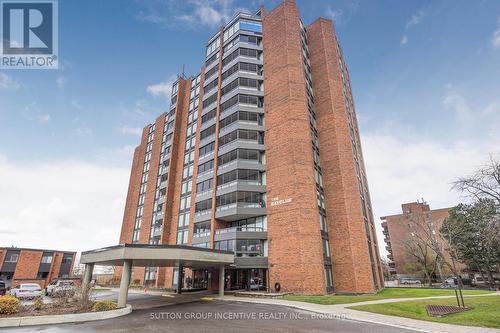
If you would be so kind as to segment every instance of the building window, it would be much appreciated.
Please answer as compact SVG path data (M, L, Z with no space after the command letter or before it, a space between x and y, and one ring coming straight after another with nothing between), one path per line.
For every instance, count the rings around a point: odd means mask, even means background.
M7 254L5 260L5 262L9 262L14 263L18 261L19 254Z
M52 263L53 256L51 255L43 255L41 261L41 263L48 264Z

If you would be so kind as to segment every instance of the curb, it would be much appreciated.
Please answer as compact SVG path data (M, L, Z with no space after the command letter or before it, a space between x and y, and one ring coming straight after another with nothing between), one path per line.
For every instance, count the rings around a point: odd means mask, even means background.
M114 310L95 312L91 312L71 314L53 315L35 316L0 318L0 328L25 326L38 325L55 324L72 323L92 321L102 320L114 318L126 315L132 312L132 307L128 304L126 307Z

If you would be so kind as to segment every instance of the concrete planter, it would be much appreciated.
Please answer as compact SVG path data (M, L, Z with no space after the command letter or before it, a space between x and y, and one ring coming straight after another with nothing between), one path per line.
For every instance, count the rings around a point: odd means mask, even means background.
M129 304L125 307L114 310L95 312L90 312L73 314L51 315L38 316L20 317L0 318L0 328L38 325L55 324L70 323L92 321L109 319L126 315L132 312L132 307Z

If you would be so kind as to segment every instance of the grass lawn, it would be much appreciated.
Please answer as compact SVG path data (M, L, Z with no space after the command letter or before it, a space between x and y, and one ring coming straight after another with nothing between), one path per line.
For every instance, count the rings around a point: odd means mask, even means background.
M336 304L344 304L392 298L413 298L420 297L443 296L454 296L454 290L444 289L407 288L386 288L376 294L370 295L349 296L345 295L306 296L296 295L287 295L283 298L287 300L298 301L327 305ZM462 292L465 295L472 295L492 293L492 291L484 290L466 290Z
M500 328L500 296L489 296L485 297L471 297L464 299L466 306L472 308L472 310L465 312L453 314L440 318L428 316L426 310L426 305L430 304L437 305L457 305L456 299L440 299L430 300L408 301L393 303L370 305L362 305L350 307L352 309L409 318L444 323L455 324L469 326L478 326L494 328Z

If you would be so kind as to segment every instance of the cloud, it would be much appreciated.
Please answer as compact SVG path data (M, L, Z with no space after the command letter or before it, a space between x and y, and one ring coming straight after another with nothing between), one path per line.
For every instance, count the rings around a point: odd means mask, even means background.
M141 21L157 24L170 28L185 30L198 30L206 27L211 28L216 28L226 23L238 12L250 12L246 9L235 5L233 0L190 0L186 1L168 0L163 1L157 1L144 4L144 8L140 10L136 18Z
M21 86L21 84L17 81L11 77L3 73L0 73L0 91L5 90L16 90L20 88Z
M81 251L116 244L118 241L130 169L121 167L110 167L81 161L61 160L46 162L23 163L11 162L4 156L0 161L0 227L0 238L3 246L29 247Z
M80 127L76 129L76 133L80 136L89 136L93 134L93 130L91 128L85 127Z
M72 100L71 102L71 106L75 108L75 109L82 110L83 108L83 107L79 101L77 100Z
M57 87L60 89L63 89L65 87L67 80L63 77L58 77L56 80Z
M424 12L422 10L418 10L416 13L412 14L411 18L410 19L407 23L405 27L406 30L412 26L419 24L422 20L424 16Z
M441 208L454 206L462 200L459 193L451 191L451 182L464 175L470 174L472 170L485 163L490 153L499 153L500 139L485 140L478 144L471 142L459 142L449 145L433 140L427 140L421 137L409 137L405 138L389 132L383 133L372 132L362 135L363 150L364 154L378 236L379 248L382 254L386 254L380 223L380 216L400 213L400 204L423 198L430 204L431 208Z
M51 118L52 117L48 114L42 114L44 115L40 115L36 116L36 120L40 123L44 124L49 122Z
M346 3L345 3L343 8L338 8L334 9L329 5L325 10L325 16L331 18L335 25L339 26L347 24L350 21L357 11L359 7L359 3L355 1L351 1Z
M155 84L149 85L146 89L148 93L155 97L164 97L169 98L171 97L172 87L173 83L177 80L177 75L171 75L166 81Z
M490 42L492 47L495 49L500 48L500 28L493 33L493 34L492 38Z
M400 42L400 45L404 45L408 43L408 41L409 41L407 32L411 27L419 24L423 19L425 14L423 10L418 10L418 11L412 14L409 20L406 24L404 29L405 33L402 38Z
M140 136L142 133L142 128L138 127L130 127L126 125L120 128L120 132L123 134L127 135L131 135Z

